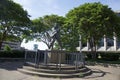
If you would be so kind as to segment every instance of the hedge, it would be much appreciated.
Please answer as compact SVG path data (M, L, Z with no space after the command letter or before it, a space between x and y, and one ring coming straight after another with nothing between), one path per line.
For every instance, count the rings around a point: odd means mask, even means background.
M0 51L0 58L24 58L25 51L23 50L14 50L10 51Z
M114 61L119 60L120 55L117 53L100 53L100 55L103 60L110 61Z
M87 59L93 59L94 54L90 52L84 52L86 60ZM97 59L99 55L96 53L96 59Z
M112 53L108 52L110 53L101 52L97 52L96 55L96 59L100 59L108 61L115 61L120 59L120 53ZM85 56L86 60L92 59L93 54L91 53L85 52L83 53L87 56Z

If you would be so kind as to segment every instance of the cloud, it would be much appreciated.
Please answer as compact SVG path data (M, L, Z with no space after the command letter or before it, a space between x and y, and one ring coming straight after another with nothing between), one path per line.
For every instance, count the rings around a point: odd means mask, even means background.
M32 4L32 0L12 0L18 3L24 7L25 9L31 5Z
M26 9L31 16L32 16L31 19L32 19L43 16L49 14L56 14L61 15L60 10L61 12L61 10L57 1L58 0L13 0L16 2L22 5L24 9Z
M33 16L30 18L33 19L44 16L44 15L55 14L62 16L66 16L65 15L67 12L75 7L76 7L87 2L87 3L90 2L96 2L100 1L101 3L109 5L109 7L111 7L114 11L115 9L115 11L120 9L119 6L120 0L115 0L117 1L112 0L108 1L110 0L68 0L70 1L66 0L13 0L16 2L22 5L24 9L26 9L28 11L29 15Z

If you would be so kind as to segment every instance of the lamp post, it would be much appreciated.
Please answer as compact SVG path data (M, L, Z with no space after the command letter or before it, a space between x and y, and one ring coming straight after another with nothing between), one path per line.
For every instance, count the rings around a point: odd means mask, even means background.
M37 53L38 48L38 44L34 44L33 47L34 45L35 55L35 67L39 66L38 65L38 51Z

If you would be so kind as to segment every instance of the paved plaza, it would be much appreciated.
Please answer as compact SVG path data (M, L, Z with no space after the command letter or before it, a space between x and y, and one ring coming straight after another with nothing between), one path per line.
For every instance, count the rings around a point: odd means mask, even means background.
M64 78L66 79L62 78L56 78L58 77L54 78L45 78L37 76L33 76L24 74L17 71L17 68L19 68L23 66L23 62L18 61L16 62L14 61L10 62L6 61L8 62L0 62L0 80L120 80L120 68L110 67L94 66L86 66L89 67L91 70L92 68L93 73L92 75L82 78Z

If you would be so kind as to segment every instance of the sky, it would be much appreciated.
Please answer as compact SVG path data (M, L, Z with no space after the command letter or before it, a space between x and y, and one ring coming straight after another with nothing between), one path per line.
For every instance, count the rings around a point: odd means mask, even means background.
M31 15L30 19L35 19L39 17L41 17L45 15L56 14L60 16L65 16L71 9L75 9L74 8L79 6L85 3L100 2L105 5L109 5L107 6L109 7L114 11L120 11L120 0L12 0L17 3L19 3L26 11L27 9L28 14ZM29 49L33 49L33 45L36 44L38 44L39 49L43 50L47 48L47 46L45 44L33 41L30 42L26 44L23 42L21 45L21 46Z
M44 16L44 15L55 14L62 16L66 16L64 15L67 14L69 10L74 9L72 8L77 7L82 4L86 3L97 2L101 2L103 4L107 5L115 11L120 10L120 5L119 7L120 3L120 0L12 0L22 5L24 9L28 11L28 12L31 16L31 19L33 19Z

